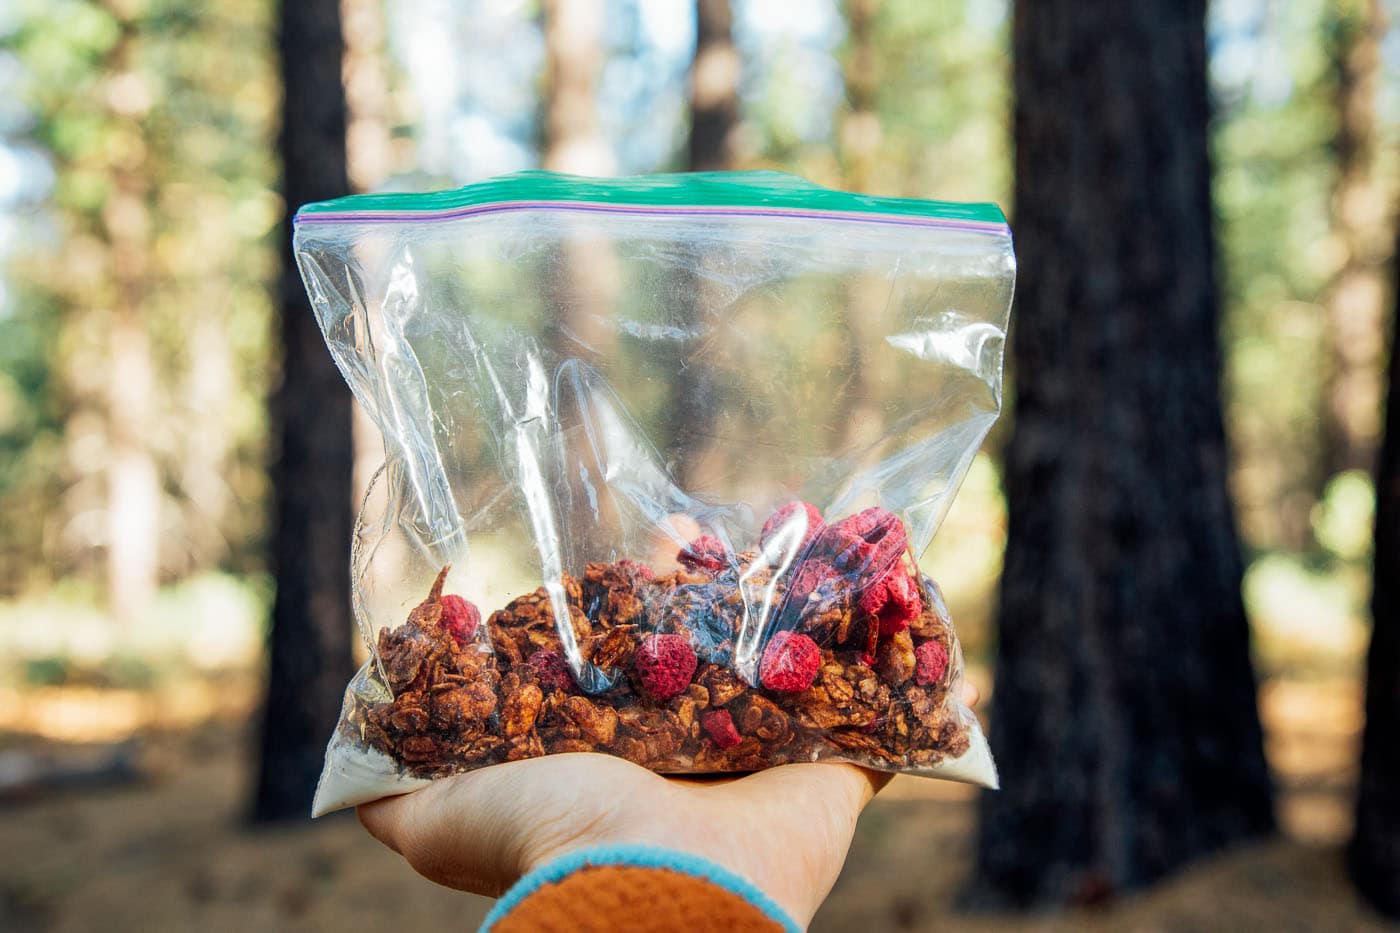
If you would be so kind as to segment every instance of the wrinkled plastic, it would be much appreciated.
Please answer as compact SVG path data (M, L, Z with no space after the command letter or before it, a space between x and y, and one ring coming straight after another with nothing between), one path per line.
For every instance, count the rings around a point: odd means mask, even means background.
M316 798L317 814L414 788L443 773L559 750L611 751L666 771L733 770L801 760L839 760L996 786L996 774L976 719L960 702L961 654L936 585L917 568L1000 405L1002 354L1015 268L1010 236L994 207L857 198L769 172L590 181L535 173L435 195L348 199L302 209L294 247L319 325L352 392L383 433L387 455L357 526L352 570L355 618L372 658L350 685ZM764 669L798 633L817 644L822 666L810 688ZM648 669L661 645L697 659L686 693L662 699ZM923 613L881 628L866 592L884 585ZM934 639L946 648L946 670L915 685L910 651ZM746 691L724 711L712 683L728 671ZM458 623L443 594L464 597L482 616L478 625ZM532 605L552 615L552 630L512 628ZM563 657L567 679L540 673L545 649ZM492 696L467 705L466 680L490 684ZM510 720L542 694L528 729ZM821 569L820 588L796 582L804 567ZM678 597L718 617L677 614ZM455 720L439 698L463 694ZM632 606L623 611L600 607L597 594ZM689 648L653 636L678 633Z

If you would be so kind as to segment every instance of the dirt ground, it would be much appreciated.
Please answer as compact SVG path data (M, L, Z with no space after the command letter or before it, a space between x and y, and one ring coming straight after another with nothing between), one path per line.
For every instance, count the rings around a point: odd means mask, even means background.
M140 780L111 787L37 792L0 801L0 931L173 930L219 931L472 930L491 903L424 882L344 816L290 829L250 831L239 825L248 792L246 711L235 710L201 726L149 729L140 741ZM1088 912L1027 917L959 913L955 895L970 869L975 796L972 790L940 782L898 778L863 817L845 872L811 929L815 931L949 930L1237 931L1360 931L1388 929L1358 903L1345 881L1338 847L1347 834L1358 698L1349 685L1273 684L1262 695L1273 763L1280 774L1284 836L1195 866L1149 892ZM29 711L39 718L25 735L11 717L0 749L76 754L74 746L38 736L63 732L62 722L84 722L81 711L47 712L30 697Z

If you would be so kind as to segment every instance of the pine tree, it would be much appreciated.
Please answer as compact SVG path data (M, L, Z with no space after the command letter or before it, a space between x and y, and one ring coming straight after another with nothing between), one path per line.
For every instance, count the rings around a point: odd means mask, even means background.
M1373 627L1368 658L1364 734L1355 828L1349 854L1351 874L1360 891L1374 907L1393 918L1400 919L1400 740L1400 612L1400 364L1400 330L1391 351L1384 440L1376 473L1377 500L1372 602ZM1396 250L1394 263L1400 270L1400 247Z
M1005 464L1010 523L1001 592L992 740L1004 789L982 797L976 900L1024 905L1089 901L1150 883L1194 858L1274 828L1241 590L1241 561L1227 487L1219 376L1218 307L1211 212L1204 0L1145 0L1139 3L1017 2L1014 15L1016 229L1019 269L1012 347L1016 385L1015 422Z
M263 822L308 817L325 741L337 722L341 697L352 671L349 578L353 452L351 398L317 328L291 250L290 212L301 204L346 194L346 107L341 75L343 48L338 0L302 0L281 4L278 45L284 89L279 149L283 163L283 192L289 215L282 231L282 266L279 284L282 381L273 401L275 432L280 445L273 467L275 520L272 555L276 584L270 639L270 663L253 818Z

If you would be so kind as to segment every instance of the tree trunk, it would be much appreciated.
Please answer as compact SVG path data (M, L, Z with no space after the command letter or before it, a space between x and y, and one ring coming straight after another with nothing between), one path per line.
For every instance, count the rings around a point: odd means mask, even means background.
M603 0L545 0L543 7L546 56L546 84L544 108L543 167L549 170L586 175L608 175L615 169L612 154L603 134L595 98L597 81L603 65L602 35L603 19Z
M846 0L844 6L847 34L842 66L847 109L840 118L839 155L846 190L872 194L882 132L875 101L881 78L881 57L875 33L875 21L883 0ZM869 345L866 331L888 303L891 284L886 276L865 274L851 281L840 311L842 328L848 335L840 402L834 406L829 424L837 451L850 451L876 442L882 420L877 414L860 347Z
M142 310L148 284L150 223L148 167L144 148L138 146L138 155L111 167L112 191L102 211L102 228L108 244L114 286L106 390L107 455L106 460L106 572L108 609L113 620L122 627L132 625L150 608L158 586L161 497L160 474L152 451L149 435L155 421L154 403L155 365ZM136 27L125 13L113 9L123 31L109 58L112 73L119 76L135 68L132 47ZM128 132L140 136L139 118L118 112L115 120Z
M1376 475L1377 498L1372 603L1373 627L1367 668L1366 713L1355 829L1350 851L1351 875L1362 894L1377 910L1400 920L1400 328L1396 331L1391 357L1384 439ZM1395 267L1400 282L1400 235L1396 238ZM1400 321L1400 296L1396 299L1396 319Z
M671 385L669 435L663 446L677 483L683 488L708 485L711 471L727 469L710 454L713 417L721 402L714 369L703 357L705 327L701 326L707 313L716 313L721 290L701 271L710 260L704 248L695 248L688 257L694 267L677 274L677 325L702 335L687 345L676 347L670 366L675 375ZM732 170L735 166L736 140L740 117L738 92L742 64L732 36L732 13L729 0L695 0L696 40L690 75L690 128L687 144L687 170L692 172Z
M325 744L337 720L342 693L351 673L349 571L353 453L350 397L316 327L291 251L290 213L305 202L342 195L347 192L345 104L341 73L343 46L337 0L287 0L280 8L278 51L285 89L280 140L287 221L282 232L281 309L282 383L273 400L273 422L281 450L273 466L275 517L272 556L277 585L271 627L269 680L261 741L261 758L253 810L254 820L267 821L307 817Z
M688 170L693 172L730 170L734 168L736 140L735 135L739 125L739 84L741 73L741 61L732 36L732 13L729 0L695 0L696 43L690 78L691 125L688 142Z
M543 168L570 174L601 176L613 173L615 162L602 130L595 99L597 81L603 65L602 34L603 0L545 0L543 7L546 65L542 150ZM549 270L552 301L557 313L544 341L559 360L577 357L591 362L602 355L604 341L609 339L608 325L617 278L616 262L608 243L575 237L566 242L560 258Z
M1323 482L1342 470L1372 470L1379 436L1384 333L1382 314L1384 298L1383 271L1385 200L1378 192L1373 170L1382 18L1379 0L1356 0L1333 12L1331 54L1335 76L1335 95L1338 124L1333 143L1337 169L1332 208L1332 232L1344 256L1326 296L1329 365L1323 423Z
M387 27L383 0L341 0L342 31L345 45L343 75L346 98L347 128L346 140L347 174L352 191L363 192L375 190L402 167L402 148L395 143L392 128L398 121L386 58ZM352 507L357 515L373 477L385 460L386 453L382 433L367 412L360 406L353 406L352 427L354 454Z
M1005 789L982 796L978 867L972 902L1023 906L1095 901L1151 882L1198 856L1274 829L1241 590L1241 562L1228 492L1219 381L1218 302L1212 242L1204 0L1146 0L1136 3L1043 0L1017 3L1014 18L1016 221L1020 283L1012 347L1017 376L1016 421L1005 464L1010 523L1001 595L992 741Z
M847 40L843 64L843 80L848 109L840 122L839 151L845 185L851 191L870 192L877 164L882 131L876 107L876 98L881 76L881 58L874 32L875 19L879 12L882 0L846 0L844 5L847 30Z
M228 475L235 439L227 428L241 387L228 325L229 303L221 277L213 275L194 289L195 300L187 319L188 359L183 377L184 390L190 415L182 427L180 482L189 513L186 521L190 568L204 570L215 567L228 555L227 520L234 503Z

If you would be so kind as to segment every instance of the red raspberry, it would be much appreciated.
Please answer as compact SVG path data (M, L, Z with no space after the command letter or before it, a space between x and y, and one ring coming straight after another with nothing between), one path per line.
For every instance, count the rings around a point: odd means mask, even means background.
M815 679L821 664L821 651L809 636L789 631L780 631L770 639L760 662L760 681L764 687L774 691L794 693L808 689Z
M897 563L907 547L907 534L898 517L888 510L880 507L872 507L838 522L834 527L837 531L837 565L849 571L882 575L888 568ZM863 548L857 541L865 543Z
M566 660L560 652L552 649L541 649L534 652L527 661L528 666L534 670L542 687L562 690L568 690L574 682Z
M805 513L805 530L796 553L801 553L820 533L825 526L824 521L819 510L811 504L803 501L794 501L774 511L765 522L760 533L760 544L765 547L772 537L789 525L804 522L803 513Z
M704 535L692 541L678 553L677 560L688 569L694 572L707 571L714 573L723 570L729 563L728 555L724 546L715 536Z
M475 634L481 620L480 612L476 606L460 596L448 594L441 598L441 625L452 637L459 647L465 647Z
M870 562L871 546L863 539L838 523L834 525L827 525L813 544L808 558L821 557L840 570L860 573Z
M874 668L876 662L876 658L873 654L866 652L862 652L860 659L861 664L868 668Z
M804 606L809 596L825 581L834 578L837 574L836 569L829 560L822 558L814 558L801 562L793 573L788 591L788 601L799 609Z
M922 601L917 587L910 576L899 567L894 572L888 573L863 592L859 604L861 609L878 620L881 635L889 636L905 629L922 611Z
M648 565L629 558L623 558L617 562L618 569L625 575L636 581L650 581L654 579L655 573Z
M917 684L925 686L936 683L942 679L948 666L948 654L941 644L935 641L926 641L915 648L916 664L914 678Z
M738 745L741 741L741 737L733 722L730 711L723 709L706 712L701 715L701 726L714 744L720 748L725 749Z
M685 691L698 666L698 660L694 650L684 636L676 634L656 634L642 641L634 654L634 667L644 690L658 701L666 701Z

